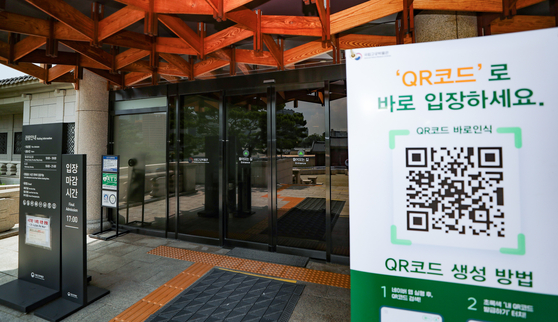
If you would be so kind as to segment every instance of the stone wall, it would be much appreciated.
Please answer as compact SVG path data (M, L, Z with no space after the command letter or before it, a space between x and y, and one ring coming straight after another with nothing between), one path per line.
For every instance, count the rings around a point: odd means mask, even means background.
M28 94L25 95L23 115L23 125L28 125L54 123L75 123L76 107L76 90L72 89L55 89L47 92Z

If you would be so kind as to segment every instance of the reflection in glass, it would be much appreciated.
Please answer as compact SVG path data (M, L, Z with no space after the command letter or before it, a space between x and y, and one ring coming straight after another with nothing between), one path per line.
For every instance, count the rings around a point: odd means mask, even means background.
M332 215L334 210L334 205L341 201L343 206L338 210L339 216L335 224L332 228L332 254L349 256L349 188L348 184L349 176L348 143L347 110L347 106L346 87L344 81L330 83L330 123L331 129L330 133L331 147L331 185Z
M267 103L266 94L251 94L253 95L233 96L227 98L227 154L225 158L228 176L227 181L227 211L228 215L227 230L227 237L232 239L247 240L264 243L268 243L268 194L269 164L267 156Z
M154 229L164 230L166 217L166 164L165 155L166 113L151 113L147 114L123 115L115 116L115 142L114 153L120 156L120 193L119 207L120 223Z
M207 94L203 95L182 96L179 110L179 131L178 176L179 207L178 232L185 234L218 238L219 215L219 112L220 98L219 94ZM176 228L174 216L170 221L171 232ZM176 171L176 158L173 158L174 167ZM176 185L173 181L173 191ZM171 181L174 177L174 172Z
M277 132L277 213L278 245L319 250L325 250L326 230L325 149L325 114L323 88L280 92L276 94L277 100L276 124Z

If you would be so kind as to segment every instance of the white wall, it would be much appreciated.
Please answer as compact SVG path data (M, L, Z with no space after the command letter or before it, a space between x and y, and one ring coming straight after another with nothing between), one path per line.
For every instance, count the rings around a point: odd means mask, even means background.
M75 123L76 95L76 91L73 89L59 89L47 92L30 94L25 94L24 102L23 125L29 125L51 123Z

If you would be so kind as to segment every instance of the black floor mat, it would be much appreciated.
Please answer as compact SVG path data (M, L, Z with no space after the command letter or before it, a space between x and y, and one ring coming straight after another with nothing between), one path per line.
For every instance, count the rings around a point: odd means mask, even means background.
M284 322L288 321L304 288L302 284L279 281L274 279L233 272L214 268L203 277L146 320L148 322L220 321L230 322L251 321L273 321Z
M317 198L309 197L306 198L278 219L277 229L279 237L287 237L308 239L317 240L325 240L326 226L325 214L326 198ZM332 230L345 204L345 201L331 200L331 224ZM268 235L268 228L261 232Z

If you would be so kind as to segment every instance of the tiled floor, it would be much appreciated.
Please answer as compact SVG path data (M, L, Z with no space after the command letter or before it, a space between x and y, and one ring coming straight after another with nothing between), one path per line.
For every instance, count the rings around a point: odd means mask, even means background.
M112 293L69 317L63 321L88 321L95 322L111 320L150 294L163 286L195 263L187 258L181 260L150 254L150 251L160 246L170 247L193 251L191 254L201 253L215 255L224 255L229 251L223 248L167 239L129 234L110 241L102 241L88 238L88 274L92 276L92 285L108 289ZM324 285L302 281L306 286L292 315L290 321L350 321L350 292L348 288ZM18 245L17 236L0 240L0 285L17 278L17 257ZM0 321L44 321L31 313L24 314L0 305ZM306 268L308 270L315 270L348 275L350 267L310 260ZM231 258L230 264L236 262Z

